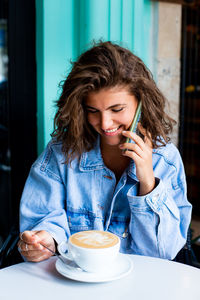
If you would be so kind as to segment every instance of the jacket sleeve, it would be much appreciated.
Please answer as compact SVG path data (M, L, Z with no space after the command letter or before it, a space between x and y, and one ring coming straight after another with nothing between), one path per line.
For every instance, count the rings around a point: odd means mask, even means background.
M68 226L65 208L66 204L65 203L66 200L65 189L59 170L57 161L50 144L45 151L33 165L25 185L20 204L20 231L29 230L45 230L50 233L57 243L66 240L69 235L69 228Z
M154 168L154 172L156 177L156 188L150 193L144 196L135 196L131 189L128 191L128 199L131 211L131 217L129 230L131 234L131 247L133 252L139 252L143 255L152 256L169 259L174 259L177 254L186 242L188 228L190 223L192 207L190 203L188 202L186 192L186 184L184 168L179 154L177 149L175 160L175 164L170 162L162 156Z

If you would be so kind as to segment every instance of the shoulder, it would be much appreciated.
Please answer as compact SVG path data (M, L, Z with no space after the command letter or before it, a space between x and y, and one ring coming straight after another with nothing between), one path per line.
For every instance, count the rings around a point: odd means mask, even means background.
M47 165L52 159L57 160L64 160L64 155L62 151L62 142L59 142L53 139L47 144L47 145L43 152L41 154L38 158L36 162L44 166L45 165Z
M46 148L46 153L50 153L58 158L60 158L64 159L64 154L62 150L63 145L61 141L58 141L54 139L52 139L48 144Z
M162 159L168 164L174 166L178 163L182 162L181 156L178 149L177 148L174 144L170 142L164 146L162 146L156 149L153 149L153 153L155 157Z
M185 185L185 172L181 156L178 149L177 148L173 143L169 143L164 146L160 147L157 149L153 149L153 159L154 171L157 176L163 178L171 178L174 187Z
M43 152L40 155L37 159L32 166L32 169L38 170L38 172L43 173L56 179L60 180L60 172L64 165L65 159L64 155L62 151L62 142L59 142L52 139L47 145Z

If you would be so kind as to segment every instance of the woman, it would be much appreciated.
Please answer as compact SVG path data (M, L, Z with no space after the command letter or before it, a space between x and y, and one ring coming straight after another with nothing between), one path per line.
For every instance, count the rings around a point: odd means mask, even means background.
M55 252L57 243L65 240L73 233L78 231L94 229L111 231L119 236L121 240L121 252L159 257L169 259L173 259L185 243L191 216L191 204L187 201L185 176L184 169L180 155L175 146L170 142L169 135L172 129L173 120L164 111L166 101L153 80L151 74L142 61L130 51L110 42L105 42L98 44L81 55L79 59L73 65L72 71L63 83L61 96L57 103L58 109L55 117L53 137L45 150L33 165L25 186L21 201L20 212L20 240L18 246L23 256L30 261L40 261L49 258L52 254L40 244L44 244ZM139 100L142 104L142 111L137 134L129 131ZM126 143L126 137L131 139L131 143Z

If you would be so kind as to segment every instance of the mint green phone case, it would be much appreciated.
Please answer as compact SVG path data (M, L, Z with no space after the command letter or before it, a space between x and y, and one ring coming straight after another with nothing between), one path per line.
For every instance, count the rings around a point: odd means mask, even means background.
M141 113L141 109L142 105L141 100L138 104L137 108L133 121L129 130L129 131L134 132L136 132L137 126L140 119ZM129 143L130 141L130 139L128 138L126 138L126 143Z

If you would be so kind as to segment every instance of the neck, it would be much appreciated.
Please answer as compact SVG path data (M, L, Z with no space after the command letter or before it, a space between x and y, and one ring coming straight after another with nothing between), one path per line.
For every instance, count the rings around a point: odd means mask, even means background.
M114 154L112 155L118 156L122 156L122 150L117 146L119 145L109 145L105 143L104 144L101 140L100 146L102 154L103 153Z
M118 146L114 146L106 144L102 144L101 142L101 152L103 160L105 164L110 170L114 172L116 177L117 181L119 180L121 176L124 171L128 166L130 162L130 158L127 157L122 155L122 151Z

